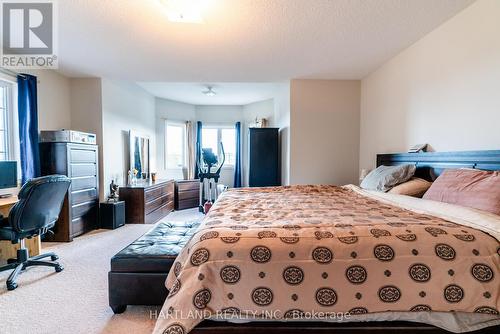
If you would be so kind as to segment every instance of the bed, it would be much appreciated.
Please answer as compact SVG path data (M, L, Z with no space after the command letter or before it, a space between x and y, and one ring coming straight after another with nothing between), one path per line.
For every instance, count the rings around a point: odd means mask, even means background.
M338 328L343 332L379 329L384 332L404 330L430 332L438 327L455 332L481 330L485 332L500 328L500 287L500 218L496 215L462 207L403 196L366 191L354 186L342 187L318 185L229 190L221 196L177 258L166 282L170 293L162 309L154 333L179 334L205 330L243 332L263 328L268 332L312 331L323 332ZM500 170L500 150L474 152L379 155L376 164L391 165L410 162L416 164L418 175L433 180L443 169L460 167ZM203 328L198 325L206 320L219 321ZM413 326L406 322L425 324Z

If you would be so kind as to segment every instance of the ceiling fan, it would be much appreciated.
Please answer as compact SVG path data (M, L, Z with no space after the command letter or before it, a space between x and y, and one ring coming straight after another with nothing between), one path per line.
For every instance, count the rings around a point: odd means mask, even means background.
M214 91L212 86L207 86L207 90L202 91L203 94L209 97L212 97L216 95L217 93Z

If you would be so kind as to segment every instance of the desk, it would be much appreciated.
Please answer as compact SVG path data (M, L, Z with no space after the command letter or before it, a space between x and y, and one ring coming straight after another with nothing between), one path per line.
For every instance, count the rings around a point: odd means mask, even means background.
M17 258L17 249L19 249L19 244L12 244L11 241L5 240L0 240L0 260L6 260L10 258ZM18 201L17 196L13 196L6 198L0 198L0 214L7 217L12 206ZM26 246L29 250L30 256L34 256L41 253L41 245L40 236L37 236L30 239L26 239Z

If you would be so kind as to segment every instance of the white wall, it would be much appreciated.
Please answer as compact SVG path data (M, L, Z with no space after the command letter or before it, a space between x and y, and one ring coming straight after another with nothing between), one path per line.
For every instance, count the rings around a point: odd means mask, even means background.
M103 143L102 147L104 156L103 167L104 167L103 184L106 195L108 192L108 186L113 178L117 183L122 185L126 183L127 179L126 171L129 169L129 131L133 130L150 138L150 165L151 171L156 171L156 133L155 98L138 85L134 83L102 79L102 113L103 135Z
M273 126L277 123L275 122L274 105L274 99L267 99L269 100L260 101L248 104L243 106L243 119L247 126L251 126L255 123L255 119L258 118L258 119L265 118L267 121L268 126Z
M290 127L292 131L290 135L290 184L333 184L340 185L357 182L358 176L360 97L360 81L324 80L292 80L290 88Z
M500 0L479 0L389 61L376 71L362 80L361 125L360 168L374 168L377 153L404 152L413 144L428 142L435 151L446 151L500 149L500 17Z
M226 124L233 125L238 121L243 121L243 106L233 105L224 105L220 106L214 105L200 105L195 107L196 120L204 123L211 124Z
M52 70L35 70L31 71L23 72L37 76L38 84L38 120L39 130L48 130L69 129L71 125L70 100L70 80L66 77Z
M161 98L155 98L156 116L160 118L169 120L180 121L195 120L196 116L195 111L195 106L191 104L184 103L165 99Z
M24 70L21 72L37 76L38 118L38 124L39 130L50 130L69 129L71 126L71 108L70 79L53 70ZM16 82L16 77L2 74L2 77L9 81Z
M195 106L190 104L159 98L155 98L156 122L156 158L157 156L156 170L159 178L170 179L170 178L177 179L183 179L183 174L182 170L167 170L165 164L165 122L166 120L179 122L192 121L196 120Z
M70 80L70 99L71 121L71 129L74 130L92 133L96 134L97 140L97 144L99 147L99 174L100 196L102 201L105 197L105 189L103 181L104 177L103 152L103 138L102 115L102 108L101 79L97 78L74 78Z
M97 136L98 143L102 144L102 116L101 79L97 78L74 78L70 80L70 99L71 121L71 129L74 130L95 133Z
M288 81L277 84L274 93L274 126L280 128L281 167L281 181L282 185L290 185L290 135L291 131L290 124L290 82Z

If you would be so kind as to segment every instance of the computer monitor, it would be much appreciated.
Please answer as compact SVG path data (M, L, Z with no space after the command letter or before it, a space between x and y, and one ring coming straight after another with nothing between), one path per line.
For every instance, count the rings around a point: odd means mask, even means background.
M17 162L15 161L0 161L0 189L12 188L16 188L17 186Z

